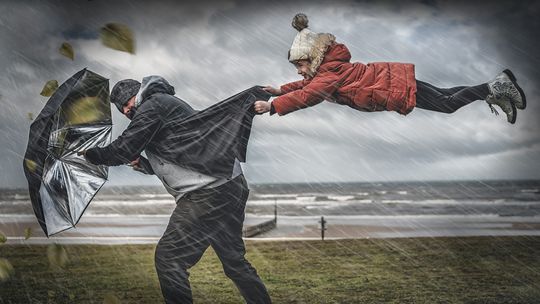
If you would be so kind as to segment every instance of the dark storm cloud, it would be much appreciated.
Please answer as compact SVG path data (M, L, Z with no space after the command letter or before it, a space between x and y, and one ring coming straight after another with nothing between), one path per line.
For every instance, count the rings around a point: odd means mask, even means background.
M38 94L46 80L57 79L61 82L85 66L111 79L111 85L124 78L140 79L149 74L161 74L175 86L177 95L200 109L255 84L279 85L299 78L285 57L296 32L290 25L291 17L299 11L308 14L312 31L333 33L350 48L354 62L400 61L416 63L417 78L445 87L486 82L507 66L513 69L529 97L529 106L525 112L519 112L517 125L508 125L503 117L493 117L485 103L478 102L451 115L429 112L417 109L405 117L394 113L363 113L332 104L324 104L282 117L256 117L245 170L251 181L259 182L477 178L538 178L540 170L539 105L535 102L540 82L538 39L540 6L537 1L471 2L422 1L418 2L379 2L375 1L343 2L253 2L213 2L181 3L173 1L133 1L108 1L0 2L0 64L4 69L4 77L0 78L0 102L4 109L0 113L1 187L25 187L22 162L30 122L26 113L37 114L47 99ZM98 40L99 29L108 22L124 23L134 30L137 39L136 56L104 48ZM126 168L112 168L110 184L157 183L156 179L139 175ZM66 40L75 48L75 62L58 54L58 48ZM127 120L113 110L114 137L127 126Z

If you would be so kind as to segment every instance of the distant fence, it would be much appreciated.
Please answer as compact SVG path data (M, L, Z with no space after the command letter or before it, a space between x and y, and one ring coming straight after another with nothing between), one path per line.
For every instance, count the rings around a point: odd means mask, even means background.
M277 221L274 217L274 219L266 221L262 223L256 225L248 226L243 228L243 237L253 237L262 233L267 232L275 228L276 228Z
M255 225L244 227L242 233L244 238L245 237L253 237L258 235L269 231L277 227L277 200L275 200L274 211L274 219L269 220Z

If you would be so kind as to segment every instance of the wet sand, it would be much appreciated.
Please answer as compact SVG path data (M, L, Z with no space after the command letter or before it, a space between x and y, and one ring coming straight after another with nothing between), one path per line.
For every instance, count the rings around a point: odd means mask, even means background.
M397 216L377 215L325 216L326 224L325 239L370 238L436 237L451 236L512 236L525 235L529 236L540 235L540 217L536 216L461 215L401 215ZM42 231L33 215L18 216L10 215L0 215L0 229L8 238L8 243L37 244L49 243L128 244L157 243L166 228L170 215L84 215L76 227L47 238ZM321 238L321 231L319 226L320 216L278 216L276 229L249 239L254 240L313 240ZM247 214L244 226L254 225L273 218L273 216L261 216ZM24 240L24 230L29 227L34 231L30 240Z

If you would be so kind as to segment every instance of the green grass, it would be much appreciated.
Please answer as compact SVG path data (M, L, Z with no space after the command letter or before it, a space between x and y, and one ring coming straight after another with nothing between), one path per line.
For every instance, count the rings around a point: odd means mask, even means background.
M284 242L247 242L247 258L255 267L267 286L274 303L540 303L540 237L472 237L468 238L433 238ZM124 303L163 303L154 266L154 245L64 245L70 261L64 269L50 269L46 246L9 245L0 245L0 258L8 259L16 271L7 282L0 283L0 303L102 303L106 293L113 293ZM232 282L226 278L213 250L209 249L201 260L190 272L195 303L242 303L241 297Z

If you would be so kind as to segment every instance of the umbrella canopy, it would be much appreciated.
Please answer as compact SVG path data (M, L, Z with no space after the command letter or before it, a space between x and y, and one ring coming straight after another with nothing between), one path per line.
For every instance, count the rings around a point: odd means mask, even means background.
M107 79L84 68L62 84L51 97L30 127L29 138L23 166L29 185L29 192L35 214L45 234L49 236L75 226L92 199L108 178L108 167L94 165L86 161L83 156L78 156L77 152L97 146L104 146L109 144L111 140L112 121L109 100L109 84Z

